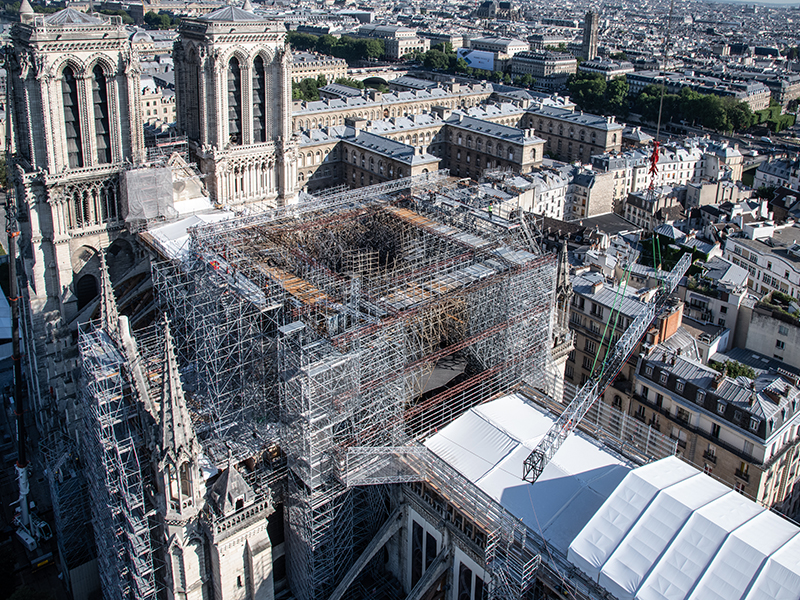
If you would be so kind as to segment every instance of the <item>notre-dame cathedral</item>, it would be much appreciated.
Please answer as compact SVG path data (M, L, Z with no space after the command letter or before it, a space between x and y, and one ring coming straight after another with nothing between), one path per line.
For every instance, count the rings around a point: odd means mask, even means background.
M22 255L28 279L30 319L37 345L39 391L43 404L37 414L42 429L53 429L60 415L75 415L70 404L76 386L71 374L76 367L72 339L77 324L99 311L100 252L107 253L109 274L125 313L140 309L153 299L147 296L149 272L143 252L125 224L129 209L124 181L134 169L149 166L139 99L141 71L138 58L120 18L80 12L70 8L48 15L34 14L27 1L22 3L20 21L12 30L13 51L9 72L9 106L12 117L14 160L13 182L17 193ZM296 152L291 133L291 93L290 60L283 27L240 8L228 6L196 19L183 20L174 50L179 129L187 134L191 159L200 172L212 203L222 206L259 201L287 204L296 198Z
M12 28L12 51L8 62L12 173L23 275L23 322L32 409L46 462L78 445L79 432L77 324L108 314L108 300L112 283L120 312L134 319L154 319L154 302L148 257L129 222L135 199L130 189L142 172L168 168L171 163L155 162L145 146L141 102L141 71L138 56L120 17L83 13L70 7L50 15L35 14L27 0L22 1L19 23ZM201 17L182 21L174 48L178 125L188 138L190 162L194 164L212 205L223 206L265 201L278 206L296 200L296 141L292 139L290 56L283 27L256 16L247 1L242 9L228 6ZM236 469L229 464L205 499L199 483L198 453L173 357L164 381L152 451L157 505L166 541L164 580L167 598L272 598L270 548L264 524L271 507L262 499L257 500ZM157 193L179 194L183 186L178 178L168 179ZM242 506L250 506L248 523L225 520ZM104 595L124 584L123 573L117 581L103 581ZM89 582L73 595L84 598L93 584ZM207 516L205 530L199 522L201 511Z

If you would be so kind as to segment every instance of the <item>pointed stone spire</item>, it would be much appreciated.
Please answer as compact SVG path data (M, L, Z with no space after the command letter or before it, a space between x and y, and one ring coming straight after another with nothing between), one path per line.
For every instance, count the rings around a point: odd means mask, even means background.
M253 6L250 0L245 0L243 6L242 5L242 10L249 12L253 12L254 10Z
M100 259L101 293L101 318L106 329L109 334L114 340L119 341L119 314L113 289L108 273L104 251L99 252Z
M164 349L162 375L162 387L160 399L161 409L160 429L161 459L162 464L169 460L176 466L185 461L195 460L199 452L198 445L185 400L172 341L169 325L169 321L165 314L163 323L164 331Z
M566 237L562 241L562 247L559 253L556 274L556 322L557 328L553 331L558 341L567 332L571 299L573 294L573 290L569 274L568 248Z
M558 257L556 289L557 293L569 293L571 296L571 282L569 276L568 248L566 237L562 241L562 246Z
M22 0L19 9L20 18L23 23L29 20L33 17L35 13L31 5L28 0Z

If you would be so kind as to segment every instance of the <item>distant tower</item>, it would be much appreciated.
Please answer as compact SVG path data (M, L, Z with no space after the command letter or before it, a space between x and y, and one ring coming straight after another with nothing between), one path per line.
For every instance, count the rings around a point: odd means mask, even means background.
M583 57L587 60L592 60L597 56L598 42L598 19L599 15L595 12L589 11L585 15L582 49Z
M212 199L218 204L239 204L260 201L273 201L276 205L294 201L297 177L295 151L291 131L291 56L285 44L285 29L282 24L268 21L246 10L231 6L226 6L199 18L182 20L174 51L179 126L188 135L191 150L200 170L207 176L205 182Z

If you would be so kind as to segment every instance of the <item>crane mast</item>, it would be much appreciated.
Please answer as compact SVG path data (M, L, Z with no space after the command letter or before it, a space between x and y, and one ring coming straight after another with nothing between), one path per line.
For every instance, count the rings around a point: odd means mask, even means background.
M649 327L651 323L691 264L691 253L685 253L672 270L664 279L654 299L645 306L619 339L611 355L607 357L598 375L594 376L583 385L574 398L525 460L523 467L523 479L532 483L536 481L571 432L575 429L596 400L614 380L626 361Z

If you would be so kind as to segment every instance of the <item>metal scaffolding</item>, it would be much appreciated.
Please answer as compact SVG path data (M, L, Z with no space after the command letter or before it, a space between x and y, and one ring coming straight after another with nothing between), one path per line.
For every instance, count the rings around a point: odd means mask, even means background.
M402 448L411 448L473 406L526 380L543 389L548 385L541 366L549 362L555 279L555 256L542 256L523 223L495 216L472 203L469 190L448 180L445 171L327 196L312 202L261 212L191 230L188 256L154 265L153 277L162 309L169 314L182 362L190 368L194 423L206 450L222 443L240 458L256 455L272 440L280 438L288 473L286 511L289 580L294 594L302 600L324 597L330 593L388 514L387 492L378 486L352 487L354 481L389 475Z
M115 343L102 328L90 323L78 330L83 382L81 398L84 426L82 454L86 471L98 559L98 565L104 598L118 600L155 598L156 590L150 532L145 506L142 471L136 450L143 444L136 428L139 415L124 374L125 359Z

